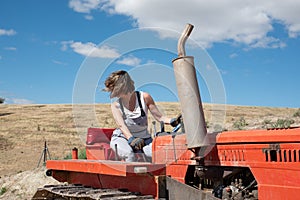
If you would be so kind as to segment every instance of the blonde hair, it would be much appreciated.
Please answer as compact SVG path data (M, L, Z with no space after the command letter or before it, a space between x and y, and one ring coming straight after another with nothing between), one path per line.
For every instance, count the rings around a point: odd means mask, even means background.
M134 91L135 89L134 82L126 71L122 70L121 70L111 73L110 76L105 80L105 84L106 88L105 87L104 91L110 92L110 98L113 98L118 96L121 94L126 94Z

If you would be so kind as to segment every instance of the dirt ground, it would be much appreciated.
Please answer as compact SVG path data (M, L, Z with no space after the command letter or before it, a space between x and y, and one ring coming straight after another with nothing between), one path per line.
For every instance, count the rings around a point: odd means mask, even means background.
M48 150L50 154L51 159L62 159L71 153L72 148L84 149L84 145L87 127L115 127L110 110L110 104L84 105L10 105L0 104L0 199L30 199L38 187L48 184L57 183L53 179L45 176L45 169L43 166L43 159L44 145L46 140ZM300 112L297 108L278 108L247 106L218 105L204 104L204 110L206 121L209 131L222 131L237 129L256 129L269 128L283 122L289 122L291 126L300 126L300 117L294 114ZM162 112L171 117L177 116L180 111L179 103L158 103L158 106ZM154 132L154 128L152 124L153 118L149 117L150 133ZM156 130L160 129L157 122Z

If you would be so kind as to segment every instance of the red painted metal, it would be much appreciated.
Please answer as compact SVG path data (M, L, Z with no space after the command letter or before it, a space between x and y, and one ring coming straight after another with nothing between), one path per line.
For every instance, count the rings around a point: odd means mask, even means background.
M140 162L128 163L120 161L109 161L67 160L61 161L55 160L51 160L47 162L47 168L52 170L52 176L59 181L63 182L74 183L74 184L79 183L84 185L93 187L98 188L126 188L130 190L130 191L139 192L146 195L158 196L159 186L157 179L158 176L165 175L165 165L160 164L142 163ZM136 172L141 168L146 170L141 173Z
M109 143L114 129L108 128L89 128L87 133L86 146L86 153L87 159L92 160L115 160L116 156L114 152L110 147Z
M115 161L101 160L103 161L87 160L82 160L49 160L47 163L47 168L54 170L66 170L78 172L91 173L96 173L108 175L125 176L130 176L134 175L139 174L134 171L137 167L143 167L147 169L146 173L155 176L163 175L165 172L165 165L161 164L155 164L143 162L133 162Z
M92 160L115 160L116 156L114 151L111 149L109 144L107 143L96 143L92 145L86 145L86 153L87 159Z
M215 166L226 166L249 167L258 183L258 191L259 199L279 199L294 199L300 192L300 131L299 127L294 129L266 130L236 131L220 133L216 139L216 144L212 151L205 157L205 164Z
M286 142L290 142L299 141L299 135L300 129L298 128L292 128L290 129L282 129L260 130L248 130L232 131L224 132L218 135L216 139L218 144L223 143L263 143Z
M110 128L88 128L86 143L88 145L94 144L97 143L109 143L114 129Z
M72 150L72 159L78 159L78 149L74 147Z
M174 137L171 135L162 136L154 138L152 145L152 159L153 163L170 164L175 163L179 164L179 163L188 165L189 164L196 164L195 160L191 160L192 157L194 157L194 153L192 151L188 151L187 148L187 144L185 134L181 134Z
M208 134L209 140L212 144L207 149L204 160L205 166L224 167L245 167L249 168L257 181L258 185L258 194L260 200L279 199L295 199L300 192L300 128L293 129L265 130L231 131L215 134ZM156 137L153 141L153 154L152 163L140 163L138 162L130 163L122 161L102 160L83 160L47 161L47 168L52 169L54 178L63 182L76 183L102 188L126 188L130 190L153 195L158 198L159 185L157 179L159 176L169 176L185 184L185 177L189 166L197 165L194 154L191 150L187 150L185 134L175 136L169 135ZM92 146L94 145L99 154L98 142L104 142L96 136L105 132L109 135L113 129L102 131L91 129L90 133L95 134L94 139L95 143L87 145L87 155L93 151ZM146 173L135 173L136 167L143 167L139 169L146 169ZM101 158L108 159L104 152ZM93 153L87 159L94 159ZM145 183L147 187L143 186Z
M258 182L259 193L259 199L294 199L296 194L300 193L300 127L295 129L261 130L237 131L224 132L219 134L209 134L209 141L214 142L207 149L205 156L205 166L219 166L242 167L249 167ZM186 142L184 135L178 135L174 140L174 145L172 136L165 136L159 137L154 140L153 147L154 154L153 161L156 163L167 163L166 169L167 175L171 176L179 181L184 182L186 171L183 166L192 165L196 164L192 159L194 155L191 151L184 151ZM177 154L177 162L175 161L175 154ZM190 163L183 163L186 159ZM174 154L174 146L175 146L176 149Z

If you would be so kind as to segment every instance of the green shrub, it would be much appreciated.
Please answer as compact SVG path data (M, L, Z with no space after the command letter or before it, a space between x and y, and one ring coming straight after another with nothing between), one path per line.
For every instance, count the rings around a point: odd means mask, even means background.
M214 131L219 132L224 131L224 129L222 125L220 124L215 124L213 128Z
M272 125L272 121L268 119L265 119L263 122L262 128L266 128L266 129L271 127Z
M206 128L210 128L210 124L209 121L205 121L206 127Z
M291 124L295 123L295 121L291 119L279 119L274 123L272 123L272 127L275 128L288 128L292 125Z
M78 158L81 159L87 159L86 154L86 149L80 149L78 153Z
M0 195L2 195L8 190L4 187L1 187L0 191Z
M65 160L72 159L72 153L70 153L66 155L63 159Z
M241 130L248 125L248 124L244 118L245 117L240 117L240 119L234 122L233 127L236 129Z
M293 115L293 117L300 117L300 107Z
M4 103L5 101L5 99L1 97L0 98L0 104Z
M84 149L79 149L78 152L78 159L86 159L87 158L86 155L86 150ZM64 157L65 160L70 159L72 159L72 153L70 153Z
M272 124L272 121L268 119L265 119L263 122L264 125Z

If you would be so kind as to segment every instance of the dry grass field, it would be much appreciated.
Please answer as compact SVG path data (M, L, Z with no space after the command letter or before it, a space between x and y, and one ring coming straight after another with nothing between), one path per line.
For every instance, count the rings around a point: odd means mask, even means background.
M75 106L69 105L6 105L2 104L0 108L0 176L18 173L27 170L34 169L37 165L44 148L44 141L47 141L48 149L52 158L57 159L62 159L69 153L74 146L80 149L84 148L85 136L87 127L95 126L96 127L115 127L114 121L111 114L109 104L87 105L79 105ZM300 118L292 116L299 110L292 108L277 108L245 106L220 106L205 104L204 111L208 125L212 129L216 127L220 129L220 125L224 130L240 129L256 129L263 128L267 122L275 122L279 119L292 119L296 122L290 126L295 126L299 124ZM158 103L158 106L162 112L169 116L176 116L180 111L179 103ZM149 121L151 132L152 130L152 123L153 118L150 117ZM221 125L222 117L225 117L225 124ZM219 121L219 125L213 125L213 121ZM226 113L221 111L226 108ZM241 120L244 120L244 125Z
M1 104L0 108L0 188L1 188L5 178L15 176L29 171L34 174L42 154L44 147L44 142L47 142L48 149L52 159L62 159L70 153L72 148L84 149L85 135L88 127L115 127L110 110L110 104L82 105L11 105ZM204 110L206 121L210 131L214 131L240 129L259 129L282 125L300 126L300 113L299 109L293 108L278 108L247 106L218 105L204 104ZM156 103L162 112L171 117L175 117L180 111L180 107L178 103L162 103ZM152 123L153 118L149 117L150 131L153 131ZM43 161L39 164L42 165Z

